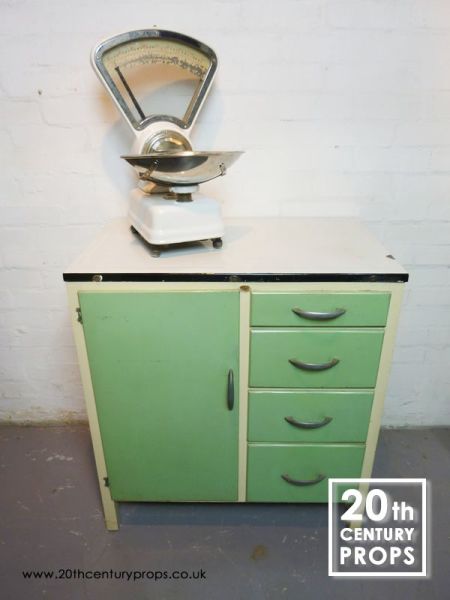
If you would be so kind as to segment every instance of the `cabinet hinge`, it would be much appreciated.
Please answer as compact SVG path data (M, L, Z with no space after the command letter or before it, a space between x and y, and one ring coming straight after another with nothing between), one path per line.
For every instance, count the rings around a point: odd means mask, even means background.
M77 321L82 324L83 324L82 314L81 312L81 308L79 307L76 308L77 317Z
M104 483L105 487L109 487L109 477L104 477L103 480L104 478Z

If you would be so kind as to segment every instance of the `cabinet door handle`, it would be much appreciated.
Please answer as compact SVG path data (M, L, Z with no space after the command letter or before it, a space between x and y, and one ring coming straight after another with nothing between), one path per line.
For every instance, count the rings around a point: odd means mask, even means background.
M326 476L322 474L316 475L318 476L314 479L310 480L297 480L292 478L288 475L286 474L282 474L281 477L283 480L292 485L299 486L305 486L314 485L321 482L322 481L326 478Z
M338 358L334 358L326 363L306 363L302 361L295 359L289 359L289 363L295 367L301 370L308 371L321 371L329 369L336 365L340 362Z
M325 417L322 421L318 422L304 422L298 421L292 417L284 417L285 421L291 425L298 428L303 429L315 429L320 428L326 425L332 421L332 417Z
M233 410L234 406L234 373L232 368L228 372L227 394L227 404L229 411Z
M346 313L346 309L338 308L333 311L329 312L325 312L307 311L303 309L299 308L292 308L292 312L293 312L298 316L306 319L320 321L332 320L341 316Z

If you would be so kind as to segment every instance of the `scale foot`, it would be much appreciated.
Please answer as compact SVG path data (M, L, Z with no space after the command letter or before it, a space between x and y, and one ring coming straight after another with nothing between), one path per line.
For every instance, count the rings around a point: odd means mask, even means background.
M161 249L157 247L152 247L151 246L150 251L151 256L156 258L160 257L161 253Z
M214 248L218 249L222 247L223 243L222 239L220 238L215 238L211 240Z

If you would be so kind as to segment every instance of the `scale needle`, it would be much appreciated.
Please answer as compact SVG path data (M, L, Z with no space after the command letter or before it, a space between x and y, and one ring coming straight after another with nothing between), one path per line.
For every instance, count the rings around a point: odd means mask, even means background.
M124 76L120 70L119 66L116 66L115 69L117 72L119 77L127 92L133 103L141 118L141 119L145 119L146 117L141 108L139 104L131 90Z

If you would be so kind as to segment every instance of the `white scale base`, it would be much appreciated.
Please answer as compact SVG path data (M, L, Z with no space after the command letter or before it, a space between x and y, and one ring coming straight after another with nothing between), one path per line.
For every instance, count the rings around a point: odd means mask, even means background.
M196 193L192 201L182 202L165 198L161 195L155 194L150 195L137 188L132 192L130 201L129 216L132 225L143 238L152 245L166 245L186 242L221 238L224 233L224 227L220 211L219 203L213 199Z

